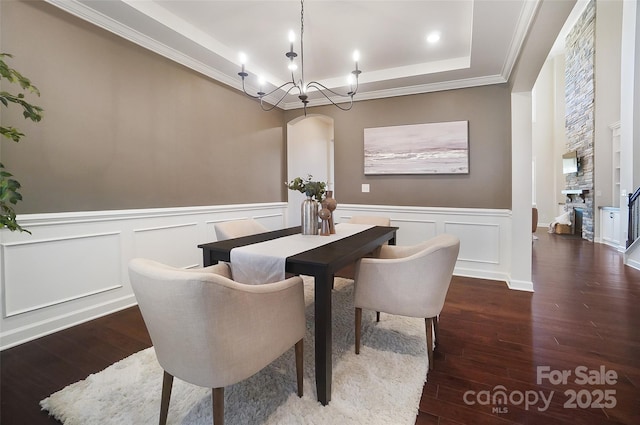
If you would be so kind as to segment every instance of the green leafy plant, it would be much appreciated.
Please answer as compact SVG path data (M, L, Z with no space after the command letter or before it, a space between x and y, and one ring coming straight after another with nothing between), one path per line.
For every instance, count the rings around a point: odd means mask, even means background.
M4 58L13 58L12 54L0 53L0 79L7 80L10 84L19 84L20 90L15 94L0 90L0 102L7 108L12 104L21 107L25 119L29 119L34 122L38 122L42 119L43 109L26 101L25 92L41 96L38 88L32 84L30 80L14 69L9 67ZM16 220L16 214L13 206L23 199L19 191L21 184L13 178L12 174L5 169L4 165L0 162L0 229L5 227L13 231L21 231L30 232L19 225ZM15 127L1 125L0 134L16 143L26 136Z
M301 177L297 177L290 182L284 184L291 190L295 190L305 194L306 196L310 197L314 197L319 202L321 202L325 193L326 189L326 182L314 181L312 180L313 176L309 174L306 179L302 179Z

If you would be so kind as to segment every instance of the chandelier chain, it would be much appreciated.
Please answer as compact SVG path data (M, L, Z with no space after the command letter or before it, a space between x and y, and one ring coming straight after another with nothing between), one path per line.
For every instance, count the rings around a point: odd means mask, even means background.
M304 79L304 0L301 0L301 32L300 36L301 56L301 82L300 84L302 89L305 80Z

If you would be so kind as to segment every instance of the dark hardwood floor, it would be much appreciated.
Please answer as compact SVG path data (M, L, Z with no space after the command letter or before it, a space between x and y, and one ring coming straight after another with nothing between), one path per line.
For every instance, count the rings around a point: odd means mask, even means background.
M533 277L535 293L509 291L500 283L472 279L454 278L440 320L440 340L433 371L428 374L428 381L424 388L417 425L440 424L640 424L640 271L623 266L621 254L606 245L589 243L577 237L549 234L541 230L533 246ZM613 378L603 385L584 383L583 375L600 375L601 366L617 375L616 383L612 384ZM538 385L537 367L547 367L552 377L569 370L565 384L544 378ZM501 388L511 400L504 405L492 404L493 397ZM521 401L521 395L532 401L527 408ZM597 404L614 405L613 409L598 408ZM546 408L541 396L551 400ZM535 403L534 391L539 401Z
M508 290L504 283L459 277L454 277L440 321L439 345L436 352L435 369L429 373L420 404L416 425L441 424L640 424L640 271L622 266L621 255L608 246L586 242L576 237L546 234L543 229L534 245L534 294ZM137 308L131 308L4 351L0 354L1 408L0 423L4 425L22 425L59 424L41 411L38 402L52 393L150 345L149 338ZM596 380L602 367L618 376L615 384L581 384L579 380L583 375L581 366ZM548 378L537 384L537 367L547 367L552 378L562 371L571 371L566 384L552 384ZM502 390L507 397L507 404L492 404L492 398ZM599 402L616 407L604 408L591 407L590 403ZM527 408L521 398L531 400ZM564 406L574 401L576 408ZM577 396L571 401L571 391Z

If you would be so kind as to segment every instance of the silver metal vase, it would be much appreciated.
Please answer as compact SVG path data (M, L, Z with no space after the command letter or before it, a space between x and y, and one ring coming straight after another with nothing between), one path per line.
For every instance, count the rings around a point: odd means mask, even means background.
M302 235L318 235L318 204L315 200L308 196L302 203L301 208L301 217Z

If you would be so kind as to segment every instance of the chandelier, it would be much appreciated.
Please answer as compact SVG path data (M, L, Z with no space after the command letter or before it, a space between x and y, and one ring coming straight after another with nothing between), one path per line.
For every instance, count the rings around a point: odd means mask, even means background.
M310 91L315 90L322 94L329 102L343 111L347 111L351 109L353 105L353 98L358 89L358 77L361 72L358 68L359 53L356 50L353 54L353 59L355 63L355 69L350 73L348 78L349 90L346 94L337 92L316 81L305 82L304 59L304 0L301 0L300 35L300 78L296 79L295 72L299 69L295 59L299 56L294 50L295 33L291 30L289 34L290 50L284 54L289 60L288 68L291 72L291 80L283 84L269 92L265 93L262 89L263 82L260 82L260 89L255 95L248 93L245 87L245 78L249 75L245 70L245 64L247 59L244 54L240 53L241 70L238 74L242 80L242 89L245 94L250 97L260 101L261 108L265 111L270 111L279 105L291 92L298 92L298 97L303 105L305 117L307 113L306 107L309 102L308 95ZM276 102L269 106L263 99L280 90L286 91ZM349 102L348 106L343 106L335 102L334 98L341 103Z

